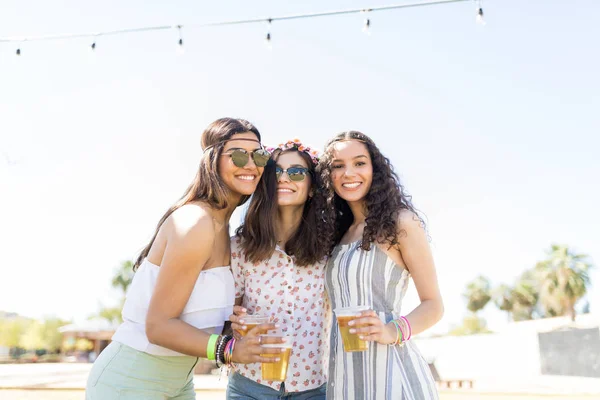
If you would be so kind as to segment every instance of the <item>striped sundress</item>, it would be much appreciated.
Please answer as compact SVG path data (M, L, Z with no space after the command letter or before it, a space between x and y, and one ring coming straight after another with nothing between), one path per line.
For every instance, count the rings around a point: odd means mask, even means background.
M436 386L428 365L413 342L409 341L400 346L382 345L372 341L367 352L344 352L336 320L334 315L330 332L330 350L327 399L344 400L400 399L407 400L425 400L438 399ZM402 301L407 289L410 276L409 272L396 264L377 245L372 245L370 252L359 249L360 241L348 244L339 245L335 248L326 268L326 288L332 308L365 305L370 306L386 323L401 316Z

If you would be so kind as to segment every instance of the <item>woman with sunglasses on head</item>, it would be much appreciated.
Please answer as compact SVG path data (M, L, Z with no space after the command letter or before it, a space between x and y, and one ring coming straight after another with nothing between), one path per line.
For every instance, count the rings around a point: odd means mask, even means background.
M372 140L361 132L349 131L335 136L327 145L318 168L323 184L326 201L323 215L328 224L321 234L325 238L333 238L333 250L326 268L326 288L333 312L343 313L338 308L365 306L369 309L351 316L350 333L367 342L366 351L344 352L337 320L333 319L330 334L330 351L327 397L334 399L387 399L426 400L438 398L436 386L428 365L410 338L434 325L443 316L443 305L438 285L435 268L423 222L417 213L387 158L383 156ZM403 315L402 300L412 277L422 303L407 315Z
M324 257L328 249L319 238L315 194L319 189L314 171L317 163L316 153L295 139L273 150L272 161L265 168L264 176L251 201L243 224L232 239L232 269L234 274L236 291L236 303L241 305L231 317L233 331L245 331L249 316L263 314L279 325L278 333L287 337L292 347L285 381L264 380L262 376L260 363L241 365L234 364L234 372L230 374L226 399L325 399L325 363L327 359L324 328L327 310L324 286Z
M215 360L217 364L230 363L268 362L273 360L260 355L273 353L274 349L264 348L258 335L274 328L275 324L265 324L252 330L241 341L220 334L234 304L234 283L230 268L229 218L236 207L244 203L255 190L270 156L261 144L259 131L246 120L223 118L211 123L202 134L201 142L204 152L195 178L180 200L171 207L160 220L154 236L135 262L136 273L128 291L122 314L124 321L114 334L112 343L103 351L95 362L87 381L86 396L87 400L134 399L194 399L193 371L199 357ZM262 343L281 343L278 339Z

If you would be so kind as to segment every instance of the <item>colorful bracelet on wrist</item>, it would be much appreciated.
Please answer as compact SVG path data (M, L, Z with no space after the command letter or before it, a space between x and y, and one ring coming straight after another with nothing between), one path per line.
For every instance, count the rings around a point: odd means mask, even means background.
M215 357L216 345L219 338L219 335L215 334L211 334L207 343L206 355L208 360L215 360Z
M391 344L396 345L402 343L403 335L399 324L398 321L394 320L390 321L392 322L396 329L397 337L394 343Z
M410 324L408 320L405 316L403 316L399 317L403 320L407 328L408 333L405 340L410 340L410 339L412 336L412 329Z
M232 339L232 335L224 335L226 336L222 336L217 346L216 357L216 364L217 368L219 368L225 364L225 358L224 356L225 348L228 342Z
M410 324L407 318L402 316L396 320L391 321L394 325L396 329L397 334L397 338L393 345L401 345L410 339L412 335L412 329Z
M231 366L233 362L232 362L234 347L235 347L236 339L232 338L233 339L229 340L225 348L224 355L224 364L230 366Z

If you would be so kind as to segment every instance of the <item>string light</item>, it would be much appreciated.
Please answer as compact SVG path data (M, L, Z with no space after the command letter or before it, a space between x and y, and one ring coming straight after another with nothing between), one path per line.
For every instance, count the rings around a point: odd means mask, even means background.
M261 23L267 22L270 26L265 38L268 46L271 49L272 43L271 22L296 19L314 18L321 17L380 11L386 11L398 9L431 6L470 1L473 0L430 0L411 3L397 4L373 7L366 9L351 9L291 15L267 18L260 18L237 20L221 21L217 22L189 25L190 27L205 28L219 26ZM118 30L93 33L81 33L54 35L47 35L35 37L19 38L8 37L0 38L0 43L7 42L39 41L46 40L63 40L67 39L96 37L100 36L119 35L152 31L173 29L173 25L164 25L162 26L150 26L138 28L130 28ZM477 22L481 24L486 24L483 20L483 10L481 6L481 0L476 0L478 5L477 12ZM182 25L176 25L179 33L178 45L177 47L179 52L183 52L183 39L181 35ZM363 30L365 33L370 34L371 21L369 17L364 20ZM93 42L90 46L91 51L95 51L96 45L95 38ZM16 55L21 55L21 47L16 48Z
M177 47L177 51L179 54L183 54L185 51L183 44L182 31L182 25L177 25L176 28L177 26L179 37Z
M371 24L371 21L368 15L369 11L372 11L369 9L365 9L360 12L363 13L368 16L366 17L364 20L362 31L366 34L369 35L371 34L370 28Z
M364 24L363 29L362 29L365 34L369 35L371 34L370 27L371 23L369 18L366 18Z
M484 14L483 9L481 5L481 0L478 0L477 3L477 7L476 22L482 26L486 24L485 20L484 19Z
M96 51L98 40L99 35L95 35L95 36L92 41L88 48L90 57L91 60L95 60L96 55Z
M271 31L272 23L272 19L269 18L267 21L268 22L268 26L267 33L265 39L266 45L269 50L272 50L272 44L271 40L272 38Z
M26 39L22 39L18 45L16 50L15 51L16 56L21 56L22 52L23 43L24 43Z

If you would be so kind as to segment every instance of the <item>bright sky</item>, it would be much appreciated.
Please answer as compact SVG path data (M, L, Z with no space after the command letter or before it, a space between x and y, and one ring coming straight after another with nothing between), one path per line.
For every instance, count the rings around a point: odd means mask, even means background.
M595 0L484 1L487 26L475 25L475 6L472 2L370 14L372 35L362 33L363 16L355 15L273 23L273 49L268 51L263 40L268 28L263 24L204 29L184 28L185 54L177 55L175 30L99 38L95 55L88 51L90 39L22 43L20 57L14 56L16 45L0 43L0 229L0 309L35 317L53 315L80 320L117 300L109 285L112 272L121 261L133 258L150 237L160 216L182 193L194 175L201 154L199 138L206 125L220 116L244 117L259 126L267 145L295 137L321 148L327 138L345 129L361 130L372 137L392 161L417 206L426 214L447 314L435 329L444 331L466 313L461 294L466 282L482 273L497 283L513 281L524 269L535 265L552 242L565 243L600 262L600 156L600 74L600 59L595 50L600 33L600 4ZM51 2L4 0L0 17L0 37L97 31L153 25L194 23L380 5L388 2L360 0L319 2L237 1L218 2L158 1ZM490 310L486 314L494 327L506 317ZM600 290L591 292L592 310L600 309ZM408 308L417 304L415 291L408 294ZM232 228L239 224L239 214L233 215ZM592 274L598 288L600 274Z

